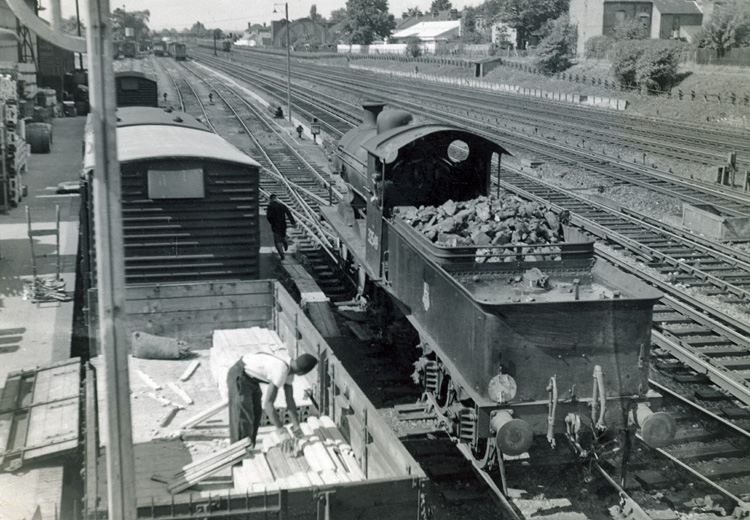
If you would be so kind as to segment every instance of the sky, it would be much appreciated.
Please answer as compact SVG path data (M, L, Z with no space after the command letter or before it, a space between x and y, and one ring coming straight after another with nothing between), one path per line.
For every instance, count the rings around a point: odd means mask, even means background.
M230 31L242 30L247 27L248 22L269 24L273 20L281 19L284 15L284 2L276 4L271 0L110 0L110 10L123 7L128 11L150 10L149 28L156 30L173 28L179 30L191 27L196 21L200 21L208 28L219 28ZM332 10L345 7L346 0L288 0L289 18L293 20L308 16L312 5L316 5L318 13L325 17L329 16ZM424 12L428 10L433 0L388 0L389 10L397 18L410 7L418 7ZM61 0L63 18L74 16L76 11L76 0ZM465 7L480 5L484 0L451 0L454 8L461 10ZM87 0L78 0L82 20L86 21ZM51 0L40 0L43 6L48 7ZM277 14L272 12L277 5Z

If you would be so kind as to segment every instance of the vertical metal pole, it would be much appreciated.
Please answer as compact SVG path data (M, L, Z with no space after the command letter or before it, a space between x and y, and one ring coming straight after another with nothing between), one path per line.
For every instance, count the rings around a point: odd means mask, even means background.
M59 205L56 205L56 249L57 253L56 258L56 276L55 280L58 281L61 279L60 273L61 269L61 262L60 239L60 210Z
M76 0L76 18L77 34L80 38L81 34L80 12L79 10L79 2L80 1ZM82 71L83 69L83 53L79 53L79 67Z
M288 12L288 2L286 2L285 5L286 33L286 44L287 66L287 90L288 112L288 119L291 124L292 121L292 114L291 91L291 74L290 51L290 28Z
M110 520L136 520L135 482L128 363L129 344L126 340L124 273L124 255L121 206L121 187L119 165L117 157L115 85L113 67L113 52L109 0L89 0L89 28L87 32L87 52L89 64L91 119L93 132L96 168L93 177L93 191L98 294L99 338L104 359L105 401L108 421L107 458L108 515Z

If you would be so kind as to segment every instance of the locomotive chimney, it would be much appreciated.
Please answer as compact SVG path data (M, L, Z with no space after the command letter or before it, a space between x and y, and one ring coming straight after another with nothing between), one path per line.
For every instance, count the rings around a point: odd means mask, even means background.
M377 119L378 114L382 111L385 105L384 103L373 101L367 101L362 103L363 113L363 122L362 126L371 127L375 127Z

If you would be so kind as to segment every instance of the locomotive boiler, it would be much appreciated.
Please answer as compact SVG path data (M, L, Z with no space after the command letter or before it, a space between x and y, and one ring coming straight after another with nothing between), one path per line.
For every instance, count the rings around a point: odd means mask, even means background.
M646 284L595 257L591 241L520 242L513 226L522 226L520 213L512 218L506 239L489 238L500 215L491 187L492 170L508 152L501 145L465 129L439 123L414 123L412 116L401 110L383 110L383 103L365 103L363 124L344 135L337 146L334 167L352 190L340 205L321 210L340 238L347 267L357 272L363 294L384 290L419 333L422 354L416 372L429 400L437 407L454 437L471 448L478 462L492 465L498 456L533 455L533 439L545 437L554 446L556 436L565 436L580 453L591 453L606 440L618 439L620 433L638 429L647 443L656 446L667 444L674 436L675 422L667 413L655 411L660 397L647 388L653 306L661 295ZM455 225L460 214L483 212L485 241L478 245L452 240L434 241L417 228L442 211ZM456 204L466 209L454 213Z

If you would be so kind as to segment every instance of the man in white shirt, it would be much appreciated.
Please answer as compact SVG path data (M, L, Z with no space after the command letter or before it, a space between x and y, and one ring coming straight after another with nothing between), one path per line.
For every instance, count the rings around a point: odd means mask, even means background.
M229 370L228 378L230 438L232 444L243 438L250 438L254 446L264 410L275 427L287 448L291 439L274 406L279 389L283 389L293 432L296 438L304 437L299 425L292 384L294 376L307 374L317 365L317 359L309 354L303 354L292 361L284 352L272 353L256 352L245 356ZM260 387L260 383L267 383L268 387L264 397Z

